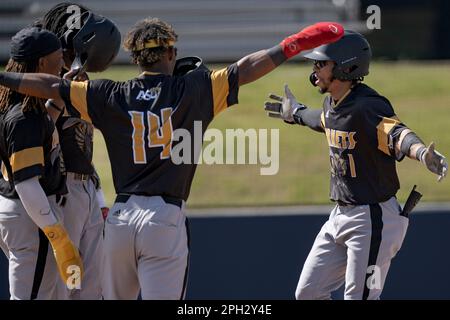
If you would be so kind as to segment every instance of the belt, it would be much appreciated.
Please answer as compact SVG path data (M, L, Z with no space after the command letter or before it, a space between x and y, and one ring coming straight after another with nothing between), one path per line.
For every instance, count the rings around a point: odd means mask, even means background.
M181 210L183 201L184 200L177 198L164 195L154 195L156 196L160 196L167 204L171 204L176 206L180 208ZM129 194L118 194L116 197L115 202L118 203L126 203L129 199L132 196Z
M339 206L343 207L348 206L354 206L355 204L346 203L342 201L338 200L336 202Z
M88 181L90 179L91 175L89 174L84 174L69 172L67 172L67 176L70 177L71 177L76 180L84 181Z

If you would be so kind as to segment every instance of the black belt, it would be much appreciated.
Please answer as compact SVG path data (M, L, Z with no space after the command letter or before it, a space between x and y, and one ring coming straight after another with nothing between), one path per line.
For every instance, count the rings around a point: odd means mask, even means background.
M342 201L338 200L336 202L339 206L343 207L348 206L352 206L355 204L346 203Z
M167 204L171 204L177 206L181 209L183 200L181 199L163 195L157 195L160 196ZM126 203L129 199L132 196L128 194L118 194L116 197L115 202L118 203Z
M91 177L91 175L89 174L83 174L71 172L67 172L67 176L71 176L73 179L83 181L88 181Z

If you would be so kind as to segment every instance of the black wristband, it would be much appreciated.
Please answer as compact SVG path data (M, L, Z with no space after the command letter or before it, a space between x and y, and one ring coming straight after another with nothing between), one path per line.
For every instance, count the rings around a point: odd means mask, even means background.
M287 60L286 55L285 57L282 47L279 45L277 45L271 48L266 51L267 53L270 57L275 65L278 66Z
M12 72L0 72L0 85L2 85L11 89L15 91L17 91L19 88L24 74L20 73Z

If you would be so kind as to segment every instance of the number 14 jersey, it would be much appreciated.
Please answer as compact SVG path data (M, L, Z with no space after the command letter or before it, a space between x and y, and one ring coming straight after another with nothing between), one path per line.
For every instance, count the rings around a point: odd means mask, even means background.
M164 195L187 200L196 167L196 147L194 141L194 124L201 124L203 134L211 121L219 112L238 102L238 68L236 64L217 71L210 71L206 69L198 69L183 76L177 77L161 74L145 72L137 78L122 83L109 80L95 80L80 82L62 80L60 84L60 92L69 112L91 123L102 132L108 151L116 193L122 193L142 195ZM175 144L188 142L174 140L174 131L180 129L190 134L191 140L184 152L190 152L190 160L179 164L173 163L171 152ZM187 155L182 155L185 160Z

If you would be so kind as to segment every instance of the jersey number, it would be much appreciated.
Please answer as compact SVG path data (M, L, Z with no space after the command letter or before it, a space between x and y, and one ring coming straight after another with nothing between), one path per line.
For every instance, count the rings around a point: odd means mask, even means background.
M330 157L331 167L331 171L334 176L346 176L348 172L347 167L347 161L342 158L339 154L335 153L333 153ZM357 177L354 159L352 154L348 152L347 157L348 155L348 164L350 171L350 175L353 179Z
M163 148L160 154L160 159L166 159L170 157L170 155L172 144L172 135L173 129L171 120L172 108L165 108L161 110L161 117L149 111L145 112L133 111L129 111L133 128L132 138L133 154L134 164L146 164L147 162L145 144L145 126L144 121L147 121L148 129L148 148L161 147Z

